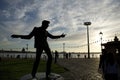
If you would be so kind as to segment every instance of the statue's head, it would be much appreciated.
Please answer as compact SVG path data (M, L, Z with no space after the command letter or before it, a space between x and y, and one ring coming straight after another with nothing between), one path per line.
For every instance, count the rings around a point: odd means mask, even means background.
M50 23L51 22L47 20L43 20L42 23L42 27L45 29L47 29Z

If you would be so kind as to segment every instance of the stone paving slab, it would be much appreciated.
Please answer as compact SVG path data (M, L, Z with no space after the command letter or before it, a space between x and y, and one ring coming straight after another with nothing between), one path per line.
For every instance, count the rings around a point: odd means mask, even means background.
M63 66L69 70L69 75L65 74L67 75L63 77L65 78L63 79L68 80L103 80L102 75L98 73L98 71L99 59L59 59L58 62L59 65ZM73 79L68 78L70 77Z

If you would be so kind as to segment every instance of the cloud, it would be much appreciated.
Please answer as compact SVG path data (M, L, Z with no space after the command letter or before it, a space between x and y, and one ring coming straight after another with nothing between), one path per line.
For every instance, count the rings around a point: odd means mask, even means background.
M58 34L65 33L67 34L66 38L58 40L56 41L59 42L65 42L63 41L70 42L75 42L72 44L81 43L86 43L86 26L82 24L86 21L91 21L92 23L90 26L90 38L93 42L93 40L97 40L99 32L102 31L107 36L109 36L105 38L110 38L108 37L115 34L110 34L113 33L118 33L120 29L120 18L119 20L120 14L120 1L118 0L67 0L23 0L1 0L0 3L5 5L1 5L0 10L0 30L2 30L0 33L1 33L0 37L2 37L4 35L7 40L10 41L8 40L12 41L8 36L13 33L22 34L29 34L35 25L36 26L40 26L42 20L47 19L51 21L50 27L48 29L49 32L53 34ZM55 42L50 40L51 44Z

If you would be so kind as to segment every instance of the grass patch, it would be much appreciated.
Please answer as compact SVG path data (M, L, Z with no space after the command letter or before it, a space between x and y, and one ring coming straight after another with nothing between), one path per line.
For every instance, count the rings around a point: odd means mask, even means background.
M21 77L27 74L31 73L33 65L34 60L32 59L2 59L2 61L0 63L0 80L19 80L20 78ZM60 74L58 73L62 73L66 71L64 68L58 65L53 63L52 66L52 72ZM42 60L41 59L38 69L37 73L38 72L45 72L46 70L46 61Z

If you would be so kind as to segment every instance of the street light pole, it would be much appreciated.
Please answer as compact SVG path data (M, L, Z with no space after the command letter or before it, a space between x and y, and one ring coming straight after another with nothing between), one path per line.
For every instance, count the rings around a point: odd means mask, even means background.
M27 49L26 54L26 58L27 58L28 46L28 44L26 44L26 51Z
M63 43L63 52L65 52L65 43Z
M101 43L101 53L102 51L102 39L103 33L101 32L98 34L100 35Z
M65 43L63 43L63 57L64 59L66 54L65 53Z
M88 58L90 58L90 52L89 39L89 27L88 26L91 25L91 22L84 22L84 26L85 24L87 27L87 38L88 50Z

